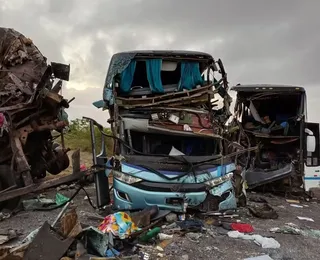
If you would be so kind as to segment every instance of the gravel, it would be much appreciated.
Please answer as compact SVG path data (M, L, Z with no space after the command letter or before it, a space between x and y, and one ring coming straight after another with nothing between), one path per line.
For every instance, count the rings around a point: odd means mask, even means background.
M292 223L303 229L320 229L320 205L316 202L305 202L298 204L303 206L303 208L292 207L284 198L271 196L262 195L277 212L280 218L264 220L253 217L249 214L247 209L239 209L239 214L242 222L251 224L255 230L254 234L258 234L262 236L272 237L278 241L281 245L279 249L263 249L252 241L248 241L240 239L231 238L227 236L227 231L220 227L218 228L212 225L205 224L205 228L210 231L202 234L190 234L182 237L175 234L173 240L165 249L163 253L165 259L193 260L194 259L242 259L268 254L273 260L301 260L318 259L320 254L319 239L306 236L289 234L271 233L269 229L283 226L287 223ZM47 220L51 224L59 213L60 209L49 211L41 211L27 212L23 211L12 217L4 220L0 222L0 230L11 228L15 229L22 233L21 239L28 235L31 231L39 227ZM73 205L77 207L77 211L81 221L87 225L98 226L100 220L91 220L86 217L87 212L92 213L96 212L90 205L84 192L80 191L80 193L75 197ZM93 185L86 187L90 197L95 202L95 190ZM57 192L56 188L43 193L48 198L54 198ZM75 190L60 190L59 192L66 196L71 197ZM299 220L297 216L312 218L314 222ZM157 255L160 252L155 249Z

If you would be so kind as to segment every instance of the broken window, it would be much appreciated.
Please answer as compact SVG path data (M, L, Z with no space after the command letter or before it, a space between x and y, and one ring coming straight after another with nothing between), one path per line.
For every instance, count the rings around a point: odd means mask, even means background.
M181 91L184 89L190 90L202 85L203 85L204 81L201 75L200 65L199 62L189 61L171 61L159 59L149 59L145 60L132 60L118 78L119 83L120 81L120 95L145 95L158 93L167 93L177 91Z
M303 104L304 96L303 92L259 91L253 92L244 90L238 92L237 96L236 113L242 117L237 121L241 123L243 129L240 130L240 136L241 144L245 147L249 145L258 147L258 149L251 153L250 159L250 163L246 172L246 179L249 187L252 188L273 182L290 176L299 175L301 171L299 161L303 147L300 147L301 139L301 116L303 112ZM297 178L294 187L300 187L302 183L302 178ZM311 157L309 162L312 163Z
M242 121L245 129L263 133L268 134L276 135L293 136L299 136L300 127L296 120L300 110L301 104L301 95L273 95L257 98L251 97L251 99L244 102L245 106L244 112L242 117Z
M173 155L169 153L178 150L183 154L189 156L205 156L216 155L220 153L220 140L218 139L197 137L190 137L174 135L169 135L149 133L145 133L131 130L130 133L130 137L132 141L132 145L133 149L145 154L152 155Z

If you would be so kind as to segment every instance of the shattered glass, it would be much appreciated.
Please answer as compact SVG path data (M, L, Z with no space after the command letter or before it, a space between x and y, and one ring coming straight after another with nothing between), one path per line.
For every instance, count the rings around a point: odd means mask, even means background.
M118 53L113 56L110 62L110 63L107 75L105 82L103 94L103 99L109 102L112 100L113 96L110 95L109 91L107 91L111 86L113 78L118 74L125 70L128 65L129 65L131 61L136 55L136 53Z

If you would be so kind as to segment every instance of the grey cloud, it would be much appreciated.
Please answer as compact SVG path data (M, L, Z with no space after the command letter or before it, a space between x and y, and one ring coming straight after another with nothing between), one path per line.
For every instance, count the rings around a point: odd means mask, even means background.
M317 11L320 4L316 1L310 1L306 4L300 1L227 1L201 1L201 3L192 0L176 1L165 0L161 1L150 0L137 3L130 1L113 4L107 1L100 1L96 10L89 21L85 21L72 31L76 35L84 32L93 35L98 28L115 37L114 44L118 50L126 50L138 45L154 32L162 36L167 32L175 35L175 42L167 44L161 48L179 47L183 48L189 45L202 45L204 50L224 59L226 66L231 68L235 75L240 75L234 82L241 81L270 80L275 82L286 83L292 81L303 84L313 84L317 78L318 73L310 63L309 57L318 54L318 45L313 43L319 42L316 29L320 24L320 20L317 15ZM224 43L216 47L202 44L218 37L224 39ZM144 38L132 37L131 32L138 32ZM309 73L308 77L301 79L301 72ZM241 75L237 70L245 65L246 69L243 69Z
M129 0L123 1L101 0L72 0L24 1L12 0L16 7L5 11L0 8L0 21L2 25L15 28L34 40L44 54L51 60L70 62L72 71L72 81L82 83L94 87L101 86L101 89L94 89L95 97L101 97L102 87L110 58L113 52L135 49L180 49L191 48L210 53L217 58L221 58L224 62L231 84L244 83L262 83L301 84L311 91L313 97L319 84L318 61L320 57L320 38L318 31L320 20L318 13L320 6L319 0L302 1L298 0L269 1L261 0L223 0L204 0L200 1L188 0ZM76 52L66 61L61 52L66 45L77 46L78 42L87 38L94 43L83 51L89 53L85 61ZM89 96L93 91L76 93L79 97L73 105L78 107L77 111L85 111L83 105L89 109L92 101ZM160 39L159 45L151 41L153 37ZM318 103L312 99L308 105ZM71 113L79 114L73 109Z
M101 88L88 88L84 90L78 90L71 88L63 88L63 96L68 99L75 97L75 100L71 103L69 108L65 111L69 114L69 119L82 118L83 116L90 117L96 119L99 123L103 125L107 125L107 120L109 117L108 111L103 111L100 109L98 109L92 105L92 102L96 101L101 99Z
M74 7L75 1L73 0L67 0L69 1L61 0L47 0L49 1L48 8L48 13L53 15L54 16L58 15L59 16L70 13Z

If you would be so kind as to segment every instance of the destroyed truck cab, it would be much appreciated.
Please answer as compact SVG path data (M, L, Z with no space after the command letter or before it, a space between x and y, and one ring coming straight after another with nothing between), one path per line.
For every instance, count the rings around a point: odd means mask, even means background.
M70 65L52 62L48 64L47 59L39 50L31 39L12 29L0 27L0 208L14 209L19 203L19 197L33 191L37 188L44 187L43 183L48 172L53 175L57 175L69 166L68 149L56 142L57 135L63 136L63 131L68 125L68 117L65 111L69 106L69 101L59 94L64 81L69 81ZM53 129L56 133L54 136Z
M137 51L115 54L111 60L104 88L104 100L93 103L97 107L109 109L111 129L115 139L113 155L107 162L106 176L113 175L113 197L115 208L123 210L137 210L156 205L161 209L177 212L184 212L187 207L207 211L222 211L236 208L236 199L234 193L232 178L235 167L231 159L225 156L222 136L223 128L230 115L229 108L231 98L227 93L228 88L226 75L221 60L215 61L209 54L197 52L179 51ZM101 174L96 174L97 199L100 207L104 204L108 188L106 180ZM105 159L105 151L96 156L95 162L101 165ZM217 96L221 97L222 108L217 109Z
M234 110L234 121L230 124L229 131L230 138L239 141L243 147L259 147L253 152L244 154L238 158L237 163L243 167L243 173L248 189L262 189L265 191L282 192L296 194L305 194L305 177L306 169L314 168L319 166L319 124L307 122L307 100L305 88L294 86L272 85L260 84L258 85L238 85L230 89L237 92L237 97Z

